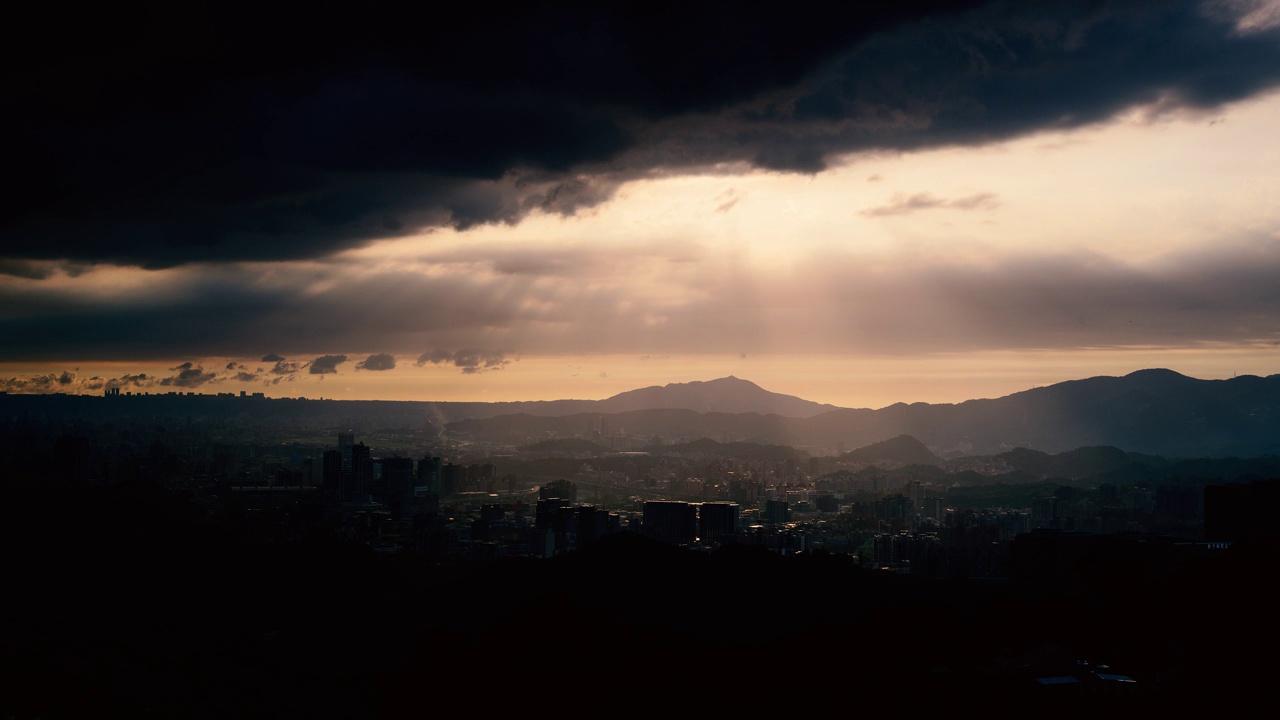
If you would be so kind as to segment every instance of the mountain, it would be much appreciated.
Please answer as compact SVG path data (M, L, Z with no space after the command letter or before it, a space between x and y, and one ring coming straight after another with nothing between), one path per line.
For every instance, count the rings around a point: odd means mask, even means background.
M111 397L55 394L43 395L0 393L0 412L11 416L44 415L101 419L123 415L226 418L258 423L321 422L371 424L381 427L420 427L424 421L439 426L462 421L510 416L563 417L624 413L645 410L682 410L733 414L750 413L807 419L838 407L768 391L749 381L731 376L714 380L676 383L627 391L602 400L564 399L532 401L478 402L392 401L243 397L201 394L187 395L175 392Z
M343 401L170 394L120 397L0 394L0 418L53 417L106 419L114 417L228 418L275 429L293 425L432 429L457 439L521 445L548 439L582 437L607 426L607 436L625 436L630 441L660 437L667 443L687 443L698 439L789 446L824 455L842 448L862 448L906 434L921 441L931 454L944 458L1001 454L1020 447L1052 454L1084 448L1110 448L1174 459L1280 455L1280 375L1238 377L1222 380L1199 380L1165 369L1146 369L1120 377L1103 376L1068 381L992 399L975 399L956 404L900 403L876 410L834 407L768 391L736 377L635 389L604 400L565 400L495 403L447 403L400 401ZM1088 463L1119 462L1124 458L1112 455L1087 458Z
M938 465L942 460L933 453L917 438L904 434L891 439L878 442L840 455L840 460L870 464L919 465Z
M1199 380L1165 369L1149 369L1118 377L1103 376L1065 382L993 399L972 400L956 404L900 403L876 410L841 408L803 417L753 412L700 412L696 410L635 410L611 415L610 426L630 434L658 435L684 442L700 437L830 450L840 447L862 448L906 434L918 439L933 454L944 458L971 455L994 455L1022 447L1046 453L1062 453L1082 448L1110 448L1171 458L1254 456L1280 454L1280 375L1238 377L1225 380ZM527 414L520 417L451 424L449 430L465 436L502 442L547 432L569 431L586 426L590 418L543 418ZM1091 458L1088 462L1119 461L1113 452L1109 457ZM666 398L688 397L683 390L667 394Z
M703 382L699 381L653 386L625 392L597 402L590 410L597 412L614 413L659 409L686 409L701 412L776 414L785 417L806 418L836 409L834 405L818 403L793 396L766 391L754 383L731 376Z

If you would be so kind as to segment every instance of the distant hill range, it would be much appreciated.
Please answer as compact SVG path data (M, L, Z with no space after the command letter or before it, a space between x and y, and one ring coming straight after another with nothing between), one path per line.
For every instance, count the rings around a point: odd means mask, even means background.
M1199 380L1168 370L1151 368L1119 377L1097 377L1060 383L993 399L977 399L956 404L900 403L876 410L839 408L805 416L775 412L739 412L680 407L674 398L668 407L607 413L610 431L684 441L697 438L826 449L864 448L905 435L920 441L928 452L941 457L997 454L1024 447L1052 454L1101 445L1167 457L1246 457L1280 453L1280 376L1243 376L1225 380ZM592 412L555 416L531 413L456 421L447 426L449 434L505 443L519 437L572 435L590 426ZM682 385L647 389L644 396L651 405L660 405L660 397L675 398L686 392Z
M730 376L724 378L703 382L676 383L627 391L598 402L592 409L596 412L617 413L657 409L686 409L698 412L775 414L785 417L806 418L839 409L836 405L818 403L792 396L767 391L749 381Z
M941 459L919 440L909 435L900 435L840 455L840 460L871 465L896 464L905 465L934 465L941 464Z
M901 403L878 409L839 408L769 391L736 377L636 389L603 400L473 403L394 401L277 400L205 395L152 395L109 398L59 395L0 395L0 413L11 418L48 415L232 417L259 423L360 421L373 426L433 427L451 437L524 445L552 438L582 438L600 442L610 436L658 438L667 443L688 443L705 438L722 443L745 442L841 453L908 436L937 458L1002 454L1021 447L1052 454L1092 447L1109 447L1172 458L1209 457L1249 457L1280 453L1280 375L1239 377L1223 380L1199 380L1166 369L1148 369L1117 377L1098 377L1064 382L993 399L977 399L955 404ZM917 463L927 459L916 447Z

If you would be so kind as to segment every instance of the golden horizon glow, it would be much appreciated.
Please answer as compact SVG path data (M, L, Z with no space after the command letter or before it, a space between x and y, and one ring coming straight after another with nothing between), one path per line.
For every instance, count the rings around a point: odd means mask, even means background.
M353 370L351 360L332 375L299 374L294 381L242 383L227 379L192 387L155 385L123 388L123 392L151 393L192 392L199 394L263 392L266 396L342 400L401 400L427 402L506 402L572 399L597 401L627 391L651 386L705 381L730 376L753 382L768 391L847 408L881 408L897 403L954 404L977 399L996 398L1050 384L1099 376L1121 376L1143 369L1162 368L1207 381L1248 375L1265 376L1278 373L1275 347L1202 351L1186 349L1148 348L1082 351L1073 355L1052 351L974 353L896 358L853 358L843 355L790 357L769 355L725 358L673 355L640 357L629 355L551 356L515 358L500 369L464 376L455 366L417 366L405 359L386 371ZM65 368L81 381L94 377L107 378L142 372L155 379L172 376L174 366L127 363L94 363ZM36 365L0 364L0 377L35 375ZM209 372L231 360L223 358L196 363ZM74 386L61 391L77 394L102 394Z

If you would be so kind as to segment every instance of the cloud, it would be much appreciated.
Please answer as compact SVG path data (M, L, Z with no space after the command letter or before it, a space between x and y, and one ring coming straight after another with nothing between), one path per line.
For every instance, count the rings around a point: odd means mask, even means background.
M164 386L184 387L189 388L198 387L215 380L218 376L213 372L205 372L201 366L188 362L170 369L178 371L177 375L159 379L159 385Z
M434 364L451 363L455 366L461 368L463 374L476 374L501 369L512 362L503 351L485 351L470 349L465 349L454 352L439 350L429 351L420 355L415 364L421 366L430 363Z
M315 358L310 364L310 374L332 374L337 373L337 365L348 361L347 355L325 355Z
M46 279L54 275L54 268L48 263L44 263L31 261L0 259L0 275L7 275L20 278L38 280Z
M0 314L0 337L22 337L24 342L0 344L0 362L57 362L76 353L106 361L169 361L173 357L218 358L219 379L236 380L225 359L245 357L243 349L273 345L291 357L319 357L313 365L282 361L261 369L259 379L331 374L348 356L324 355L326 348L378 347L418 365L445 365L470 374L499 369L516 359L506 347L530 354L620 353L659 356L664 354L871 353L1106 346L1137 343L1159 346L1196 342L1241 343L1280 336L1280 298L1273 279L1280 276L1280 245L1268 229L1256 235L1210 237L1211 250L1173 253L1139 262L1080 252L1021 251L972 257L962 252L857 251L855 247L797 246L786 262L733 265L709 251L683 264L650 247L617 253L610 261L583 248L587 275L504 274L495 268L510 246L468 247L443 260L321 266L228 266L209 276L188 270L138 271L143 280L112 286L112 278L80 277L112 287L110 295L55 291L25 282L0 283L0 308L23 310ZM567 273L577 250L530 245L523 258ZM430 308L430 312L386 311L389 289L398 308ZM35 387L40 381L19 377L10 386Z
M111 388L128 388L132 387L141 388L150 387L156 384L157 379L144 373L137 373L135 374L126 374L110 380L106 382L106 387Z
M769 4L682 3L637 9L606 4L557 3L521 6L495 17L484 5L454 7L447 25L418 4L309 10L306 32L298 32L293 13L258 10L249 24L236 12L202 12L178 43L153 28L142 7L93 10L71 29L49 8L26 23L27 45L60 47L58 59L31 65L15 54L4 65L24 68L22 82L11 82L2 132L25 141L5 158L10 174L23 178L0 212L0 274L35 280L51 277L47 262L113 263L154 269L208 263L316 258L424 229L518 222L532 212L574 213L610 198L624 181L732 164L797 173L819 173L840 154L988 143L1039 130L1080 127L1150 103L1202 110L1256 95L1280 83L1280 48L1273 6L1244 2L956 2L832 3L800 1L781 13Z
M981 193L949 200L938 198L928 193L922 193L906 196L898 193L888 204L865 209L858 213L863 216L876 217L907 215L917 211L942 208L965 210L992 209L999 205L996 195L992 193Z
M370 354L370 356L356 365L357 369L377 371L382 371L394 369L396 365L395 359L392 355L385 353Z
M278 358L274 366L268 371L275 375L291 375L301 371L301 366L296 362L287 362L285 359L278 356L273 356Z
M1262 32L1280 27L1280 5L1273 0L1208 0L1203 5L1203 10L1209 15L1223 22L1234 23L1236 30L1242 34Z
M58 392L60 388L60 376L56 374L43 374L22 378L16 377L0 378L0 391L17 394L30 393L45 393Z
M454 364L462 369L463 374L476 374L493 370L500 370L511 362L502 352L491 352L472 350L459 350L454 357Z
M451 362L453 358L453 352L442 350L433 350L421 354L415 362L416 366L421 367L428 363L437 364L445 362Z
M727 213L740 201L742 196L736 193L734 189L730 188L716 197L715 200L718 204L715 210L716 213Z
M269 353L261 358L261 362L266 362L277 363L285 360L285 358L275 353Z

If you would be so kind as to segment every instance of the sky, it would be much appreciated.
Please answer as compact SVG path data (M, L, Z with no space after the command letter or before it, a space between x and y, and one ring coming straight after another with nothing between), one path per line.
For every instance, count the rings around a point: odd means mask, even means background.
M0 214L0 392L262 392L271 397L483 401L603 398L636 387L738 376L770 390L851 408L996 397L1061 381L1161 367L1204 379L1280 373L1280 1L1114 2L901 2L887 3L686 2L621 8L602 3L532 3L498 15L486 7L454 9L448 23L424 5L365 3L196 4L176 15L168 4L35 11L3 54L7 186Z

